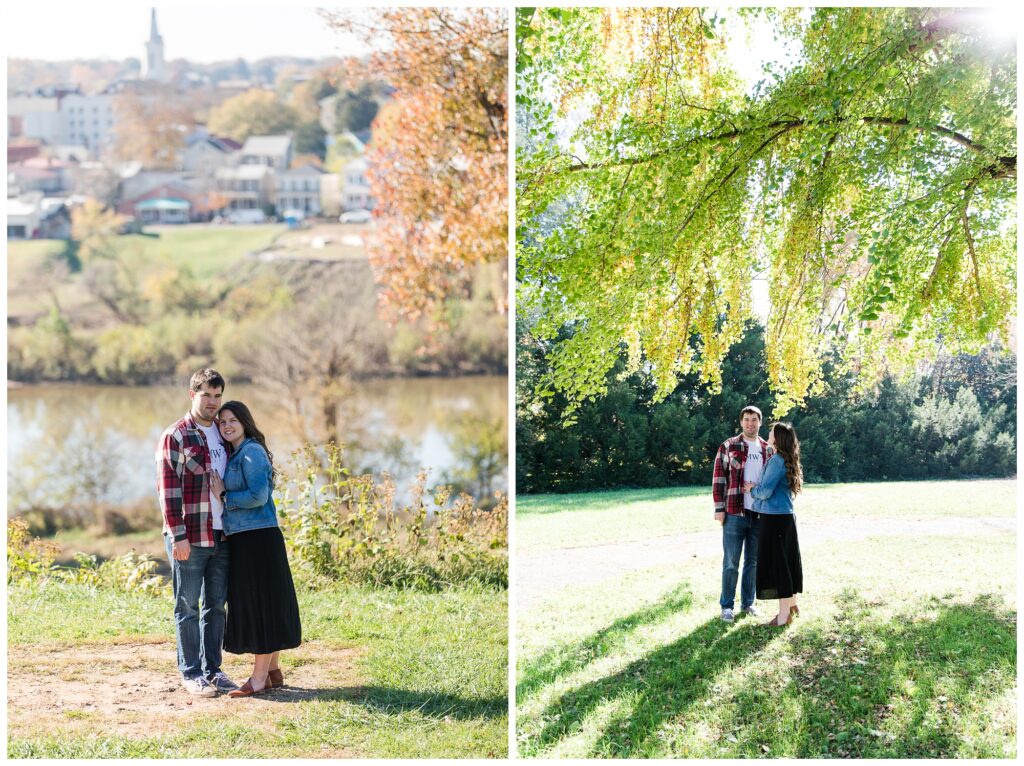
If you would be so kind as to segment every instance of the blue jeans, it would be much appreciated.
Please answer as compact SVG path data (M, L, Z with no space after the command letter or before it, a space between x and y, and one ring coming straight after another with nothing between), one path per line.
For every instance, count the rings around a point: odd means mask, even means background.
M754 603L755 597L759 521L753 520L746 516L727 514L723 528L723 547L724 553L720 605L722 609L733 609L741 555L743 553L743 566L741 588L741 609L747 609Z
M174 560L172 553L173 542L169 536L164 535L165 547L171 566L178 667L184 678L210 677L221 669L229 563L229 544L220 540L212 547L191 546L189 558L184 561Z

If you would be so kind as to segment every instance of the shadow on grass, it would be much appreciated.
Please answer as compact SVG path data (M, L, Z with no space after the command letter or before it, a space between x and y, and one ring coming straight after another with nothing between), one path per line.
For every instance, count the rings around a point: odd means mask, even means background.
M516 516L539 515L572 511L597 511L619 509L628 504L655 502L670 499L694 496L707 495L709 490L703 486L681 487L676 486L657 489L631 489L593 492L577 492L562 494L547 493L543 494L517 496Z
M880 622L867 603L848 593L847 608L828 623L810 626L794 634L789 648L790 678L782 690L768 698L757 689L756 679L736 694L728 727L738 727L735 757L760 755L765 732L781 719L788 734L772 744L774 754L796 757L915 758L1005 757L999 732L987 728L979 709L1016 684L1016 616L983 595L970 604L947 604L935 599L920 605L919 613ZM979 733L988 740L970 741L971 731Z
M1015 709L1000 712L993 721L985 706L1013 688L1016 680L1016 614L983 596L968 605L935 600L918 605L915 614L885 620L875 607L849 591L840 597L844 611L825 623L804 615L800 625L780 632L754 624L731 627L715 619L608 676L587 683L560 696L537 717L544 729L524 743L529 758L592 726L600 727L587 755L610 757L800 757L1006 757L1013 754ZM571 653L559 663L541 659L526 672L523 684L532 694L571 670L584 670L591 658ZM580 643L577 648L602 645L599 637L619 636L669 610L668 600L629 616ZM775 641L778 659L736 688L719 691L717 678L751 662ZM730 738L699 742L689 739L702 722Z
M268 702L285 703L299 703L313 700L326 701L346 701L376 712L390 715L408 712L415 712L430 718L459 720L502 717L507 715L508 700L505 695L487 698L469 699L443 693L435 693L378 686L364 686L321 688L307 688L286 686L258 697Z
M665 595L658 601L626 617L619 619L588 637L569 646L560 645L548 650L527 665L517 686L517 700L522 701L542 688L564 676L582 669L595 660L608 655L619 648L634 630L645 625L661 621L675 613L686 611L692 606L693 598L688 585L680 585Z
M630 757L670 719L684 713L711 689L718 674L743 663L762 650L778 634L756 625L732 627L716 617L702 624L680 639L659 649L632 663L617 673L591 682L565 694L542 713L541 719L547 722L535 741L538 748L544 748L579 730L585 719L606 703L620 700L627 703L628 712L616 716L606 725L593 747L593 754L611 757Z

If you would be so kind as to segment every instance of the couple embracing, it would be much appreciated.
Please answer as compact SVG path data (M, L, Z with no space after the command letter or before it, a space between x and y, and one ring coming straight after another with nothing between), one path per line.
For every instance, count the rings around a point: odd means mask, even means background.
M156 453L158 494L164 522L164 544L171 567L178 666L186 692L209 698L223 691L230 697L247 697L284 685L279 659L280 650L298 647L302 638L297 600L272 495L275 475L273 457L246 404L235 401L222 402L225 380L216 370L202 369L192 375L189 387L190 411L162 434ZM233 654L255 654L253 674L240 688L221 670L222 649Z
M768 440L760 438L761 410L749 404L740 413L741 433L727 440L720 446L714 462L713 487L715 518L723 527L723 546L724 554L720 603L722 621L731 622L735 619L734 604L741 554L744 558L741 583L741 612L756 617L755 597L760 600L778 600L778 611L766 625L777 627L788 625L799 612L795 594L802 592L803 580L793 501L803 485L799 443L791 423L776 422L770 427Z

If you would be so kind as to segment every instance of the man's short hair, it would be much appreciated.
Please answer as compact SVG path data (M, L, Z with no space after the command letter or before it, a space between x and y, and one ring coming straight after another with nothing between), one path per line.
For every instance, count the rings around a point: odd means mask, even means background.
M759 420L763 420L762 414L759 408L753 405L747 405L741 410L740 417L741 421L745 414L749 412L757 415Z
M205 383L211 388L220 388L222 391L226 386L223 376L215 370L210 368L205 368L195 372L191 377L189 386L191 391L198 392Z

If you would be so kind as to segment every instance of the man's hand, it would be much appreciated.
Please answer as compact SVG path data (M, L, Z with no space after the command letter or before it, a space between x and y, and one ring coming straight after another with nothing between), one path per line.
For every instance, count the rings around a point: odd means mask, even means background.
M714 516L715 520L719 522L721 526L724 525L725 521L726 514L723 510L723 512L715 512Z
M190 542L186 539L175 541L172 548L172 555L174 560L183 561L187 560L190 555Z

